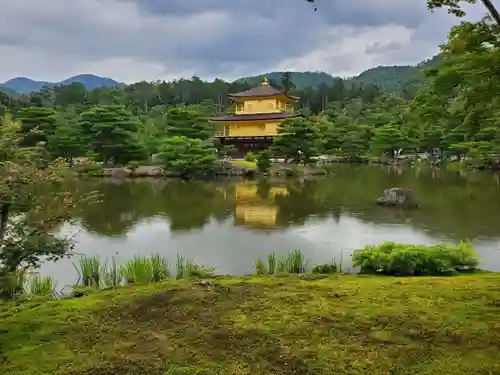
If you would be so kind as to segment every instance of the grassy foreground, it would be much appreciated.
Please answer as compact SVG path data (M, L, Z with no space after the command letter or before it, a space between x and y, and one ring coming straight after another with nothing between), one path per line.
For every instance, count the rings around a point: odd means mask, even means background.
M112 290L93 292L87 296L63 300L34 300L0 304L0 374L33 375L37 374L98 375L146 374L150 375L253 374L326 374L420 374L424 375L473 374L500 374L500 274L479 274L452 277L408 278L350 275L334 275L327 278L311 274L282 277L215 278L208 287L191 280L175 280L143 286L127 286Z

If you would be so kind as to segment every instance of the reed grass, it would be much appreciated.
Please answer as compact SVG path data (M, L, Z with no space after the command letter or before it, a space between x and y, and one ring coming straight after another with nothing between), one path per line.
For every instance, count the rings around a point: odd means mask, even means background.
M42 276L38 274L33 274L25 278L25 282L24 289L25 293L31 296L53 297L55 294L55 286L56 284L54 278L47 276Z
M275 274L276 272L277 261L277 257L275 253L273 252L268 255L268 270L269 274Z
M268 269L267 269L265 264L261 259L257 259L256 264L255 262L256 274L259 276L263 276L268 274Z
M185 257L181 256L177 253L176 272L176 279L181 279L185 277L187 275L188 271L188 266L189 260Z
M307 273L307 268L308 260L306 260L300 249L296 249L283 256L277 256L276 253L270 253L267 257L267 266L262 259L258 258L255 264L256 274L259 275L267 275L282 274L286 273L291 274Z
M124 279L126 284L146 284L152 282L153 272L151 263L149 259L145 257L136 256L121 267L120 271Z
M131 260L121 267L121 274L127 283L145 284L158 282L170 278L170 264L167 259L157 254L155 254L149 257L135 257Z
M204 277L213 277L215 274L214 269L202 266L194 263L193 260L186 257L181 256L177 253L176 272L176 279L181 279L193 277L203 278Z
M153 254L150 259L151 265L151 273L152 271L151 280L153 282L159 282L166 279L170 278L171 274L170 269L170 264L167 259L163 257L158 254Z
M99 288L101 283L101 278L102 264L100 260L99 256L89 257L83 256L78 260L77 264L73 263L73 265L78 273L79 277L78 284L80 281L83 286Z
M301 251L300 249L296 249L294 250L288 254L288 272L292 274L306 273L307 272L307 268L308 260L305 259L304 255Z
M123 281L123 277L120 271L120 267L117 264L115 256L112 256L110 264L106 263L101 268L101 275L103 283L107 287L115 287L121 285Z

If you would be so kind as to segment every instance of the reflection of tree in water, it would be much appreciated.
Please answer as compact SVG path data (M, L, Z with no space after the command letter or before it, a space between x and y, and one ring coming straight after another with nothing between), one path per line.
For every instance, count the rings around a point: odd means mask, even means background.
M497 175L486 173L452 173L444 171L420 169L417 176L416 170L407 169L400 174L384 167L364 166L355 167L338 165L334 176L315 180L255 181L255 198L249 198L245 204L251 209L252 205L265 205L276 208L276 218L275 227L287 227L291 225L301 225L309 219L317 217L331 217L337 220L343 215L353 216L366 223L381 224L402 224L416 226L435 234L440 234L456 239L500 236L498 221L500 209L500 191ZM92 182L81 182L79 188L84 191L95 189L103 194L102 203L86 208L79 218L86 229L107 236L123 235L141 220L158 216L167 217L173 231L204 227L212 218L221 222L234 215L236 207L235 196L236 183L230 180L213 182L199 181L155 180L127 182L119 184L102 181ZM421 204L421 209L409 211L390 210L375 206L374 201L385 189L396 186L412 188ZM287 194L272 194L273 188L287 188Z
M318 185L322 183L321 180L309 180L301 181L297 180L288 184L287 187L289 194L287 195L276 196L276 203L278 207L278 212L277 225L283 226L287 226L291 224L296 225L302 225L309 218L313 215L317 217L326 217L330 211L330 206L323 201L322 197L318 196Z
M88 184L87 188L99 191L101 195L101 203L86 208L80 218L82 226L87 230L108 236L119 236L126 233L141 220L157 216L166 217L170 220L171 230L183 230L203 227L213 217L221 222L231 215L231 195L227 196L219 189L217 184L204 182L187 182L180 180L155 180L153 181L136 181L120 183L107 182L103 181L98 183Z
M224 193L217 189L217 184L211 182L199 181L175 181L169 185L157 199L158 205L162 207L161 212L170 219L170 226L172 230L181 230L197 228L201 228L208 223L212 217L216 218L220 221L230 216L231 212L228 206L230 197L224 197Z
M122 183L102 182L97 184L88 184L88 189L98 191L101 195L100 203L86 207L80 218L81 224L86 230L107 236L120 236L128 232L138 222L142 219L155 215L154 206L150 204L147 198L152 196L152 190L150 185L137 183Z

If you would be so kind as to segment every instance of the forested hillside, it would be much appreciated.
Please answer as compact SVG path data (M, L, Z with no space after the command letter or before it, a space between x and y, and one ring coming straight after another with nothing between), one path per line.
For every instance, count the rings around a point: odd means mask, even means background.
M415 66L380 66L369 69L354 77L344 78L344 84L348 87L361 84L368 85L377 85L383 92L414 93L415 87L419 87L426 82L426 78L424 72L425 69L439 64L442 60L441 56L437 55L430 59L422 62ZM322 84L331 85L340 77L336 77L324 72L290 72L290 79L296 89L305 89L310 86L316 88ZM261 75L241 78L236 82L246 82L255 85L259 84L266 75L271 82L282 83L285 72L271 72Z

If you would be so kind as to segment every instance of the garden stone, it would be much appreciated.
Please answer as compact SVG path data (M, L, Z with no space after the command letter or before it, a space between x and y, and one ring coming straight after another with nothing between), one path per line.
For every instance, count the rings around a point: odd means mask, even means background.
M378 198L376 202L378 205L387 206L406 208L415 208L419 206L414 197L413 193L410 189L404 188L393 187L384 191L384 196Z

